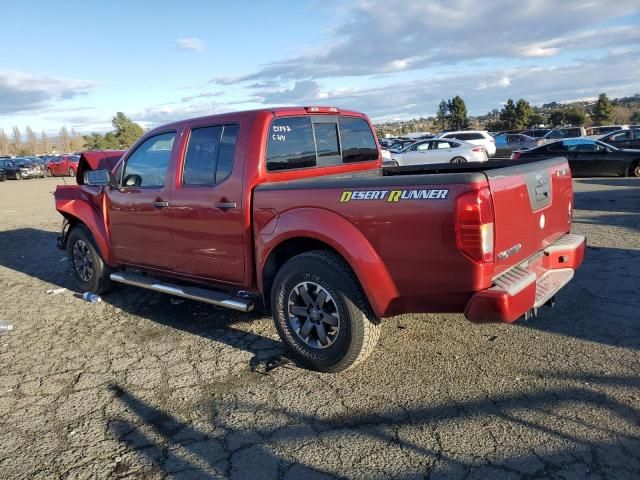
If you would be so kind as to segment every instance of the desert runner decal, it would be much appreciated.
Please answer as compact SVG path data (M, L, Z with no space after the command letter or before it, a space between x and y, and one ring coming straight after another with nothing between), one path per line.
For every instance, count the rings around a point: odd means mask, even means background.
M387 202L398 202L402 200L419 200L446 199L449 191L448 189L411 189L409 190L370 190L342 191L340 198L340 202L345 203L358 200L384 200Z

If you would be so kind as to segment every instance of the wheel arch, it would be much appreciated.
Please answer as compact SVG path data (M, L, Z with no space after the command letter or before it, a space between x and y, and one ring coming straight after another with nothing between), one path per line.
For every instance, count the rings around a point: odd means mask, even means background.
M71 231L79 225L82 225L88 229L104 261L109 265L113 265L111 254L110 245L106 228L102 219L90 206L81 201L72 201L63 206L58 205L57 209L70 224L63 239L61 239L63 245L65 245Z
M342 259L355 275L376 316L383 317L389 311L393 301L398 297L397 289L385 265L373 247L359 230L345 218L327 210L312 208L305 208L288 212L279 217L275 232L269 236L257 235L256 243L257 275L258 287L266 304L268 305L272 283L278 271L287 260L303 252L314 250L323 250L332 252Z

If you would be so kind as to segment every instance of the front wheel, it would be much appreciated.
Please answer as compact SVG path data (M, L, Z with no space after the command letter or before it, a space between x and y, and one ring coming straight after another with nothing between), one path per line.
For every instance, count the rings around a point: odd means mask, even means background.
M67 242L67 250L68 256L72 269L74 278L81 291L86 292L92 292L97 294L104 293L110 289L111 285L110 274L111 272L109 267L102 258L95 244L92 236L88 229L83 225L78 225L73 228L69 234Z
M466 163L466 159L462 157L455 157L449 162L452 163Z
M629 176L636 177L636 178L640 177L640 161L633 166L631 168L629 172Z
M70 168L68 172L68 175L71 177L75 177L76 175L75 171L71 168Z
M47 169L46 172L46 176L48 177L52 177L53 175L53 174L51 169Z
M354 274L341 258L335 254L319 250L302 253L292 258L284 264L276 276L271 293L272 314L278 333L296 360L307 367L324 372L339 372L355 366L369 356L377 343L380 333L380 322L373 314Z

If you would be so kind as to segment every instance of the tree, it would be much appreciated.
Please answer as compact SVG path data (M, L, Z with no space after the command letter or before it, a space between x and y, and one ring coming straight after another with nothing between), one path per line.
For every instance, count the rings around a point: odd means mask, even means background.
M111 121L115 131L114 134L118 142L118 148L125 149L129 148L137 140L144 134L143 129L136 123L131 120L122 112L117 112Z
M560 126L564 124L565 122L565 111L561 109L559 109L551 112L549 116L549 122L550 122L552 126Z
M60 131L59 135L59 139L60 147L63 152L68 152L70 149L69 134L67 129L66 126L63 126Z
M602 125L607 123L611 123L613 116L613 107L606 94L605 93L601 93L598 98L593 110L593 120L595 125Z
M7 136L4 130L0 128L0 155L7 155L9 152L9 141Z
M586 119L586 112L581 108L577 107L573 107L567 110L566 110L564 115L565 121L574 126L578 126L583 125Z
M467 116L467 111L465 103L463 99L459 96L456 96L448 102L447 105L449 113L449 127L455 130L461 130L467 128L469 124L469 120Z
M633 124L640 124L640 111L636 111L631 115L630 120Z
M14 125L13 129L12 142L12 149L16 154L21 148L22 142L21 137L21 133L18 127Z
M442 130L446 129L447 125L448 115L448 107L447 102L443 99L440 103L436 115L436 124L439 129Z
M529 102L523 99L518 99L516 106L516 122L515 129L525 129L529 127L534 111Z
M41 138L42 148L43 153L49 153L49 141L47 136L44 130L43 130L41 134Z
M500 114L500 120L502 121L503 125L506 130L512 130L516 128L517 120L517 113L516 106L512 99L508 99Z
M35 155L37 152L38 141L37 140L37 136L31 127L27 126L25 130L25 133L27 141L27 151L29 155Z

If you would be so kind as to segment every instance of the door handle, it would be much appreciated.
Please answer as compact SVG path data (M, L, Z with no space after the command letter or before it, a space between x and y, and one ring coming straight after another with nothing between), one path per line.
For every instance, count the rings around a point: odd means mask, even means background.
M221 209L225 210L228 209L232 209L237 208L237 203L233 202L219 202L215 204L215 207Z
M153 201L152 204L154 207L159 208L165 208L169 207L169 202L165 201Z

